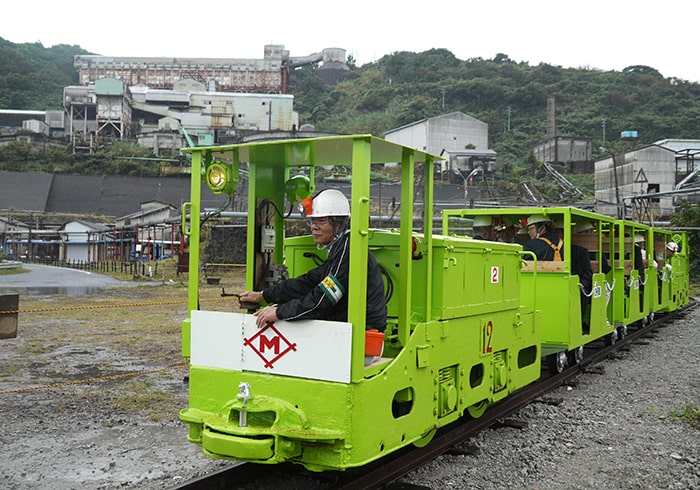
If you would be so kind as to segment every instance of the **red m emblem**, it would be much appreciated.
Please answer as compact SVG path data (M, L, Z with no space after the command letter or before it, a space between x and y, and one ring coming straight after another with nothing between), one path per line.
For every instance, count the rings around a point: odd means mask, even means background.
M272 368L274 363L284 355L291 351L296 351L296 344L289 342L275 326L273 322L267 322L266 326L258 331L250 338L244 338L244 345L249 347L265 362L264 367L268 368ZM273 352L269 359L265 354L266 349ZM263 334L266 332L275 334L269 338Z

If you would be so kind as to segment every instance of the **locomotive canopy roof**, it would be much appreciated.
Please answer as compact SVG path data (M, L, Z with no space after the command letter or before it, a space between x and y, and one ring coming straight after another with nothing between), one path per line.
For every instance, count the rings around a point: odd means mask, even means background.
M371 143L370 164L398 163L402 161L403 152L407 150L413 153L414 161L419 162L442 160L444 157L437 156L378 138L371 135L348 135L306 139L299 139L257 142L211 147L197 147L182 149L187 153L195 153L200 152L217 159L229 159L238 150L238 161L253 163L272 164L285 162L290 166L296 166L319 165L323 166L340 165L353 166L353 142L365 140Z

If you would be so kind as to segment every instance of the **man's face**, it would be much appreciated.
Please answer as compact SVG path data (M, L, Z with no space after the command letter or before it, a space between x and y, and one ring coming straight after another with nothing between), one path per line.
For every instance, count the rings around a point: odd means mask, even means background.
M314 241L318 245L327 245L332 241L333 235L333 225L330 218L326 217L318 217L316 218L310 218L311 231Z
M532 224L528 226L528 234L531 239L533 239L537 238L538 231L537 230L537 226L534 224Z
M497 236L502 240L505 242L510 243L514 240L514 237L516 233L516 230L514 226L509 226L497 232Z

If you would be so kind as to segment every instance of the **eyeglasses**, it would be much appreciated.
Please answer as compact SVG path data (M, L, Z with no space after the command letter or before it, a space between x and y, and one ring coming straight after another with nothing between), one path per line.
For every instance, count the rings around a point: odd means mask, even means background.
M330 219L327 217L316 217L314 218L309 218L308 221L309 226L315 225L320 226L326 225L326 224L330 223Z

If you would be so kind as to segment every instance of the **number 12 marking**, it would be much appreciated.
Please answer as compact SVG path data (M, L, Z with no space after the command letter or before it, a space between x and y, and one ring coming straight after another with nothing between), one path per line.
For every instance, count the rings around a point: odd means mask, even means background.
M492 322L488 321L483 328L483 337L482 354L488 354L492 352L492 348L493 326Z

